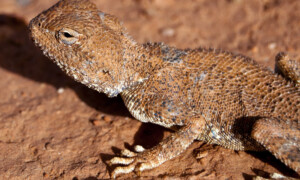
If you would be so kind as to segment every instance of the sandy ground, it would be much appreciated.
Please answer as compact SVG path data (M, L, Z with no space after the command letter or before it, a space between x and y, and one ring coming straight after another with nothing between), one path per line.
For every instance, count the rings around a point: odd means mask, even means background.
M127 110L120 98L109 99L104 95L89 89L67 77L58 67L42 55L41 51L34 46L29 37L27 26L29 21L40 12L54 4L57 0L0 0L0 7L0 163L0 179L84 179L88 180L101 179L108 179L110 170L105 162L126 147L131 147L135 144L140 144L148 148L155 145L172 132L156 125L143 124L132 117ZM280 51L287 51L291 53L300 53L300 0L138 0L124 0L120 1L104 0L93 0L102 11L116 15L123 21L129 32L138 42L143 43L149 41L161 41L179 48L213 47L220 48L249 56L255 59L262 65L273 69L275 55ZM142 173L140 177L133 173L121 176L121 179L250 179L254 176L259 175L266 177L271 173L278 173L296 177L295 173L267 152L254 153L250 152L238 152L217 146L207 145L201 142L195 142L180 156L163 164L157 168ZM201 159L196 158L197 151L207 155Z

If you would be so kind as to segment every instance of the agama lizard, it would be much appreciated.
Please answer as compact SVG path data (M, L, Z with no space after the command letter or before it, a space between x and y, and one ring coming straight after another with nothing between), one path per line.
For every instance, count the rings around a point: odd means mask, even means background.
M135 153L126 149L122 151L123 157L116 157L110 160L110 164L121 164L112 173L112 178L121 173L138 172L156 167L168 160L177 156L184 151L195 140L200 140L236 150L251 150L256 151L267 150L284 163L299 173L300 169L300 132L299 119L300 115L299 62L290 60L285 54L279 54L277 58L277 68L283 75L276 74L267 69L260 66L253 60L247 57L215 49L189 49L183 50L160 43L153 43L139 44L131 38L116 17L97 10L96 6L88 0L61 0L51 8L41 13L30 22L31 34L35 42L60 68L77 81L82 83L91 88L104 93L110 97L114 97L120 94L131 114L137 119L143 122L151 122L168 128L179 127L177 131L149 150L137 145Z

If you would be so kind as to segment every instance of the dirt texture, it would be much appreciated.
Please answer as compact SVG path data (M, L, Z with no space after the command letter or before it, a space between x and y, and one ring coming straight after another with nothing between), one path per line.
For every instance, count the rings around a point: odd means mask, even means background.
M40 50L33 45L29 36L27 27L29 20L58 1L55 0L0 0L0 7L0 163L0 179L84 179L88 180L99 179L109 179L109 173L111 169L107 166L106 162L126 147L132 148L137 143L149 149L171 133L171 131L152 124L143 124L132 117L127 110L120 97L109 99L105 95L89 89L66 76L62 71L42 54ZM253 58L263 65L273 69L275 55L280 51L286 51L290 53L300 53L300 0L140 0L124 0L120 1L94 0L100 10L114 15L123 21L129 32L139 43L161 41L167 44L181 48L213 47L240 53ZM238 152L218 146L208 145L198 141L194 143L180 156L171 160L152 170L146 171L139 176L133 173L118 177L122 179L251 179L256 176L268 177L270 173L279 173L289 176L298 177L295 173L267 152Z

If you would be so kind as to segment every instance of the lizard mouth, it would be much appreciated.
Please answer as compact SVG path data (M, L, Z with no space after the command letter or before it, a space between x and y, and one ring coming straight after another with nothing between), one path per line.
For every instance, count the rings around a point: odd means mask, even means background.
M54 61L56 61L56 59L54 55L47 50L47 48L44 48L46 47L37 40L37 39L32 36L32 39L35 45L40 48L44 55L50 59Z
M77 76L72 73L72 71L69 66L62 61L53 51L58 50L56 51L60 51L62 50L58 48L60 47L53 46L52 48L51 44L52 40L51 40L53 35L54 38L55 34L53 31L46 29L48 28L43 27L43 21L45 21L45 19L42 14L41 14L36 17L30 21L29 26L29 27L31 38L35 45L40 48L44 55L50 59L56 64L64 71L68 74L74 77L75 81Z
M38 38L36 37L40 37L44 36L41 27L40 29L41 23L38 22L38 17L37 17L33 19L32 19L29 24L29 28L32 41L33 41L36 46L40 47L40 48L46 56L50 57L51 58L49 55L50 55L44 45L38 41Z
M65 65L59 61L55 55L48 50L50 49L46 47L49 46L49 40L47 36L47 34L52 33L47 29L42 28L42 23L40 22L44 19L42 17L38 16L36 17L30 21L29 26L29 27L31 38L35 45L40 48L44 55L53 61L60 67L65 67Z

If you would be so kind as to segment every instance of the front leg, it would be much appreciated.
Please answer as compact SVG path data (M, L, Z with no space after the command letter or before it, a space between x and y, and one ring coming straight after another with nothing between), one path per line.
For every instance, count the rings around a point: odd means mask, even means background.
M145 170L154 168L158 166L166 161L171 159L177 156L181 153L188 148L188 147L199 135L203 129L205 125L205 119L202 117L196 119L190 120L187 125L183 127L173 134L165 139L156 146L150 149L145 150L140 146L136 146L137 153L132 152L126 149L122 151L122 155L126 157L116 157L110 160L110 164L123 164L128 166L120 166L116 167L112 173L112 178L115 178L118 174L125 173L129 173L133 171L139 173Z

